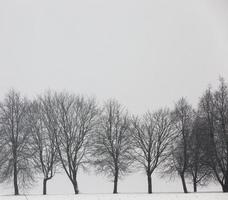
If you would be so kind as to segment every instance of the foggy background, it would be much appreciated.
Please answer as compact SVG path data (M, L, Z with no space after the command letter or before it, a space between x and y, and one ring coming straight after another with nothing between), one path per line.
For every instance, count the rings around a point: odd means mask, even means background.
M134 114L141 114L149 109L153 110L159 107L167 106L172 108L173 104L183 95L193 106L197 106L198 99L209 84L217 86L219 74L228 81L228 0L163 0L159 1L149 0L0 0L0 99L12 87L31 98L48 89L60 91L65 90L75 93L95 96L101 102L111 97L116 98ZM112 184L105 176L97 175L91 170L90 175L80 170L78 182L80 193L112 193ZM119 182L119 192L146 192L147 188L146 176L142 173L134 173ZM73 187L64 172L48 182L48 194L73 193ZM169 178L161 180L158 173L153 179L153 192L176 192L183 190L178 178L174 182L169 182ZM25 191L31 193L42 193L42 185L39 181L31 190ZM1 185L0 193L13 193L12 185L6 186ZM202 190L221 190L219 186L210 185Z

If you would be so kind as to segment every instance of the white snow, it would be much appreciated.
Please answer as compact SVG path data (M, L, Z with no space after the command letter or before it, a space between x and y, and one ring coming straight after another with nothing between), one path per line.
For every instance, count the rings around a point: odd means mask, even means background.
M227 200L228 198L228 193L190 193L186 194L182 193L161 193L159 194L107 194L90 194L68 195L45 195L47 196L39 195L22 195L18 196L8 195L4 195L0 196L0 200Z

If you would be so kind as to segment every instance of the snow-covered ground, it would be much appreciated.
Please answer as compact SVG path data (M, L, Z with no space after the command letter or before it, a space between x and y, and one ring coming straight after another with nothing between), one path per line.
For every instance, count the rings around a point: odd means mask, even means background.
M228 194L224 193L195 193L197 194L191 193L186 194L182 193L164 193L160 194L150 194L152 195L146 194L96 194L90 194L68 195L45 195L47 196L39 195L24 195L16 196L6 195L0 196L0 200L227 200L228 198Z

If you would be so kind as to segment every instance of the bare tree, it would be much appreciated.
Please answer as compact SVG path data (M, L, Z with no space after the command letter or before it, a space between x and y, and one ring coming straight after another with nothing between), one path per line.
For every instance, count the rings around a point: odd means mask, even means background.
M172 113L172 119L174 123L175 133L176 131L177 136L175 141L171 147L170 149L170 153L171 155L167 161L165 166L167 167L166 172L171 174L177 172L181 179L184 192L186 193L188 192L185 178L189 163L189 139L191 131L193 118L193 110L191 107L184 98L182 98L176 103L174 111Z
M113 193L117 193L118 179L127 173L131 170L129 168L133 161L132 158L132 147L130 143L130 130L129 132L130 121L127 112L117 101L113 100L109 100L104 106L102 114L100 118L100 125L95 136L92 141L93 143L93 147L91 151L91 157L95 159L93 163L98 171L104 173L109 177L114 179L114 184Z
M70 95L66 93L61 93L56 95L57 107L58 133L55 138L60 160L63 168L67 175L73 185L74 190L75 194L79 193L77 178L78 169L85 166L88 162L88 158L87 158L89 139L91 138L97 123L97 117L98 111L96 103L94 99L77 96Z
M206 153L208 145L207 144L207 124L206 124L204 119L197 113L193 123L193 126L192 131L190 135L189 142L189 163L187 171L187 176L189 176L193 185L193 188L194 192L197 192L197 186L199 185L203 186L207 184L212 177L212 174L210 169L206 163L207 163L207 158Z
M31 145L34 152L33 160L35 164L35 168L39 170L43 175L43 194L45 195L47 192L47 181L51 179L54 175L56 171L57 166L59 162L57 148L55 144L55 136L58 130L58 126L56 118L56 102L53 95L49 92L35 101L30 105L29 120L29 124L32 135L33 140Z
M203 97L201 98L200 107L202 115L207 122L208 132L208 163L212 169L217 180L221 184L223 192L228 192L228 91L227 86L221 77L219 88L213 93L209 88L205 93Z
M33 175L32 168L30 160L31 157L30 152L30 137L27 124L28 118L27 112L29 103L26 99L21 97L19 93L12 89L6 96L3 102L0 103L0 138L2 151L0 157L1 155L1 164L0 169L1 179L0 177L1 182L8 181L13 179L14 191L15 195L19 195L19 186L26 186L30 184L33 179Z
M135 158L138 162L141 167L143 167L146 173L148 182L148 193L152 193L152 181L151 177L156 168L167 158L168 154L167 150L173 141L175 137L173 130L172 122L170 116L170 112L166 109L161 109L154 113L148 112L146 113L141 120L138 118L134 118L132 121L132 142L134 149Z

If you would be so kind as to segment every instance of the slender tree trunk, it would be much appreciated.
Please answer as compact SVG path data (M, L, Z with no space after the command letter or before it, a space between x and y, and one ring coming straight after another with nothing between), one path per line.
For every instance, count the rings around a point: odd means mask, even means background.
M222 188L223 192L228 192L228 185L223 185Z
M152 192L152 181L151 174L148 173L147 175L148 185L148 193L151 194Z
M17 176L17 165L15 161L14 164L14 175L13 179L14 183L14 191L15 195L19 195L18 183Z
M197 192L197 182L195 178L193 180L193 184L194 192Z
M181 175L180 175L182 183L184 193L187 193L187 191L188 193L186 184L184 175L185 174Z
M113 193L116 194L117 194L118 190L117 192L118 180L118 170L116 170L114 178L114 186Z
M225 180L225 184L223 186L223 192L228 192L228 153L227 154L227 158L226 169ZM226 147L227 153L228 151L228 141L226 143ZM226 139L228 140L228 138Z
M46 195L47 191L47 179L45 177L43 180L43 195Z
M228 176L225 177L225 182L223 186L222 184L222 188L223 192L228 192Z
M78 194L79 192L77 181L76 180L72 183L73 185L75 194Z
M78 194L79 192L77 180L77 171L74 171L72 172L73 176L71 180L71 182L72 182L75 194Z

